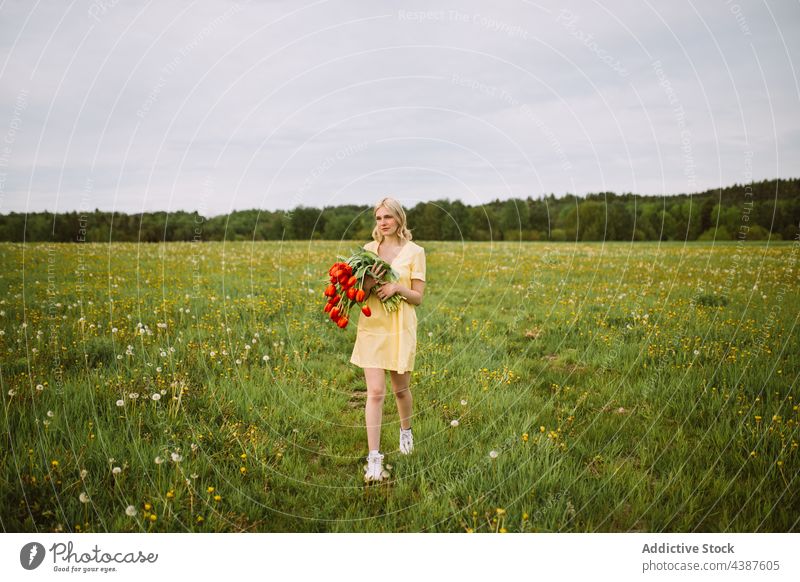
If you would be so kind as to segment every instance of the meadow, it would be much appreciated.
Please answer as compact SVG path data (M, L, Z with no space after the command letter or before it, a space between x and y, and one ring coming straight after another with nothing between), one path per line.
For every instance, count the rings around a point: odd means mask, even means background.
M427 253L427 288L419 313L418 348L413 380L415 452L407 458L398 452L398 417L388 378L381 446L391 477L383 484L363 484L365 378L349 361L356 325L340 330L322 313L327 267L359 242L0 244L0 381L2 385L0 519L3 531L136 532L796 532L800 529L798 379L800 372L798 265L800 243L611 243L419 242Z

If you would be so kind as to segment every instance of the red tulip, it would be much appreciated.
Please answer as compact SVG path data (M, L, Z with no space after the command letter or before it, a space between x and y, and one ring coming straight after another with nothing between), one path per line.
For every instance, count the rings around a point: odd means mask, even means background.
M356 294L356 300L358 303L362 303L367 295L363 289L359 289Z
M355 300L357 293L356 289L352 288L347 289L346 294L347 298L351 300Z
M339 319L338 318L340 311L339 307L333 307L330 312L330 318L333 320Z
M371 310L369 306L365 305L366 306L363 306L361 310L364 315L364 316L369 317L371 316Z
M356 285L357 281L357 277L353 276L351 276L348 281L347 284L348 287L352 287Z
M329 313L332 310L333 306L333 304L329 302L325 304L324 311L325 313Z
M327 286L325 290L324 295L330 297L336 295L336 290L335 286L332 284Z
M348 324L348 319L346 316L342 316L337 322L338 327L344 329Z

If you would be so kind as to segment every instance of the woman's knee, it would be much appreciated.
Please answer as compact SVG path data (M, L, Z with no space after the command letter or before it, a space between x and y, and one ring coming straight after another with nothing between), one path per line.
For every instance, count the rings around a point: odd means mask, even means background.
M399 398L404 398L410 396L410 373L400 375L392 372L392 386L395 396Z
M384 398L386 398L386 390L385 388L382 390L373 390L367 389L367 402L373 403L374 402L383 402Z
M384 399L386 391L385 376L374 371L366 372L367 396L369 400Z

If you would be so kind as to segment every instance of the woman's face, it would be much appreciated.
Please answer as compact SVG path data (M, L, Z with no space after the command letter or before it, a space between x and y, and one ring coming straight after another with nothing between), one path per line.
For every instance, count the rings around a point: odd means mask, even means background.
M383 236L391 236L397 231L398 223L395 217L384 207L380 207L376 213L376 222L379 229Z

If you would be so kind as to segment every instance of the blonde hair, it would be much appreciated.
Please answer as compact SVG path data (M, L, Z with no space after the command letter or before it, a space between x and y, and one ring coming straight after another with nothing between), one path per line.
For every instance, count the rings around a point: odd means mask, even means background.
M397 233L400 238L411 242L413 237L410 231L407 227L407 220L405 211L400 203L396 200L390 197L386 197L377 202L373 210L373 217L381 207L385 207L396 220L398 224L398 229ZM376 224L372 232L372 238L380 244L384 237L380 230Z

